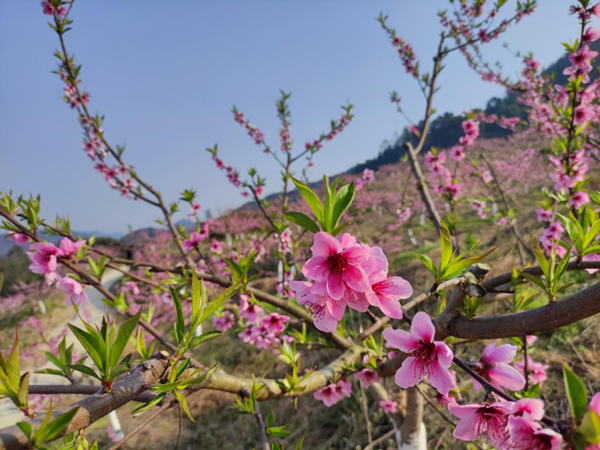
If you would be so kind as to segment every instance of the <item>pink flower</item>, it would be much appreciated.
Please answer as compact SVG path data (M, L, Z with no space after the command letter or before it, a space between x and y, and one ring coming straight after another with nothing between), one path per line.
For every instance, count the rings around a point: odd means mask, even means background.
M85 305L89 304L89 300L85 291L83 287L80 283L73 279L68 277L60 279L57 284L58 289L67 293L67 298L77 305Z
M403 388L416 386L426 375L432 386L441 393L446 394L455 387L448 369L452 363L453 355L452 351L444 342L434 342L435 329L429 316L424 312L419 312L414 316L411 327L411 334L405 331L388 328L383 331L383 336L388 347L398 348L409 355L396 373L395 380L397 385Z
M383 409L386 414L394 413L397 412L397 408L398 406L397 402L391 401L392 400L388 400L386 401L381 401L379 402L379 406Z
M17 244L18 245L23 245L29 243L30 240L28 236L24 234L18 233L14 233L7 236L7 239L11 240Z
M213 238L211 242L211 251L218 254L222 253L223 249L223 243L220 242Z
M325 406L330 407L338 402L343 398L339 392L335 384L332 384L316 390L314 394L314 398L323 402Z
M493 386L499 388L504 387L516 391L523 389L525 385L525 380L521 372L508 365L515 357L517 350L516 346L505 344L496 347L497 341L494 341L487 346L482 353L479 361L472 363L472 367L479 375ZM477 380L473 379L473 387L478 390L482 388L481 384Z
M568 58L571 63L575 69L579 69L585 72L590 68L590 60L596 57L598 53L590 50L588 45L583 45L578 52L571 54Z
M355 191L359 191L362 190L364 183L364 182L362 179L358 178L354 180L355 190Z
M140 294L140 290L136 283L132 281L127 281L129 282L125 282L125 286L131 291L133 295L138 295Z
M511 416L508 420L508 427L510 435L511 445L510 449L518 449L527 450L531 449L542 450L559 450L562 448L563 438L559 433L549 429L543 429L540 424L525 417L517 417Z
M285 323L289 321L289 317L281 315L277 313L272 313L266 316L261 319L261 323L266 329L268 333L278 334L283 331L285 327Z
M213 318L213 325L214 329L223 333L232 327L235 322L235 318L234 314L228 311L224 311L221 317L217 316Z
M206 239L207 235L196 233L198 232L192 232L189 239L183 240L182 244L186 252L190 252L197 248L201 242L202 242Z
M291 289L295 291L298 304L308 307L311 311L314 319L315 327L321 331L328 332L335 332L338 322L342 320L346 304L344 300L335 300L331 298L327 292L326 284L324 281L313 284L303 281L293 281L289 282Z
M372 369L363 369L363 370L355 374L355 378L363 383L364 387L367 388L373 383L380 383L381 379L376 371Z
M53 15L55 10L54 6L49 2L47 1L42 1L41 4L43 8L43 14L48 15Z
M600 31L594 29L590 27L586 31L583 36L582 42L594 42L600 38Z
M370 286L367 275L361 266L369 256L368 248L356 243L356 239L346 232L337 239L325 232L317 232L314 237L314 242L311 248L314 256L308 260L302 269L303 274L308 278L317 281L327 281L327 292L333 299L338 300L342 299L348 289L360 292L366 291Z
M482 178L485 183L488 184L493 180L493 177L490 171L489 170L485 170L482 174Z
M574 193L571 197L568 202L568 205L573 207L574 209L579 210L583 204L586 204L590 202L590 198L588 193L580 191Z
M34 251L27 254L33 263L28 267L32 272L44 275L48 285L52 284L56 279L58 263L57 258L60 254L60 250L51 243L37 243L30 246L30 250Z
M394 276L388 276L388 261L380 247L373 247L371 250L370 259L374 272L369 274L370 288L365 292L365 296L369 304L380 308L384 314L392 318L401 319L403 315L401 306L399 302L400 299L406 299L412 296L413 290L409 282L400 277Z
M508 407L507 402L499 402L489 403L485 402L481 404L476 404L460 405L456 403L449 404L448 408L451 413L461 419L454 430L454 436L458 439L466 441L472 441L487 431L488 440L495 446L501 446L508 438L507 428Z
M535 398L524 398L510 404L510 415L514 416L525 417L537 421L541 420L544 416L544 404L543 400Z
M75 257L81 248L85 244L85 240L80 240L73 243L69 238L63 238L60 243L60 252L59 256L64 258L71 259Z
M584 127L589 121L593 119L595 115L593 108L585 105L581 105L576 107L573 112L574 116L574 124L579 124Z
M374 171L371 170L366 168L363 172L363 176L362 178L366 183L370 183L374 182L375 178L374 175Z
M546 372L549 367L550 366L535 362L528 356L528 364L529 380L534 384L540 384L540 388L543 384L543 383L547 378L547 374ZM514 364L515 368L524 374L524 359L519 361Z
M459 145L455 145L457 146L453 146L450 150L450 157L458 161L461 161L465 156L464 151L464 147Z
M336 384L331 384L322 388L316 390L314 394L315 399L323 401L323 402L328 408L343 399L342 398L351 396L351 383L346 380L341 380Z
M241 293L240 298L240 316L245 319L249 322L252 323L256 322L259 317L263 314L263 309L257 305L253 303L249 302L249 296Z
M550 222L552 215L552 211L539 208L535 210L535 211L537 215L537 220L541 222Z
M352 391L352 384L348 380L342 379L337 384L338 393L339 391L343 397L351 397Z

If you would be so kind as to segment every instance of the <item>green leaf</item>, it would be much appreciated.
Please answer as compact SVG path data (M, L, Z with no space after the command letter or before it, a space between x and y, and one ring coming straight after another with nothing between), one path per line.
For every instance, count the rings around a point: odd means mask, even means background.
M524 272L520 275L528 280L533 282L545 291L546 291L546 286L542 280L538 277L528 273Z
M32 428L31 423L29 422L18 422L16 425L19 427L28 438L30 440L31 440Z
M321 201L317 195L307 186L298 180L291 176L291 178L294 184L312 211L319 222L323 223L323 205Z
M19 404L18 406L23 406L27 407L28 403L29 387L30 372L26 372L21 378L18 392L17 397Z
M195 420L191 414L189 407L186 400L185 399L179 392L175 391L173 391L173 393L182 407L183 410L187 416L191 421L195 423Z
M336 227L343 213L348 209L352 202L355 196L355 187L353 182L343 186L339 189L335 195L334 201L332 223L332 229Z
M184 319L182 309L182 305L178 295L174 289L169 288L173 302L175 310L176 316L176 320L175 333L177 341L180 343L182 342L184 335Z
M201 323L212 314L224 305L228 299L232 297L242 286L244 283L244 279L242 276L238 281L228 288L224 290L216 297L211 300L206 307L202 314L200 322Z
M310 218L304 214L299 212L291 212L291 211L283 214L286 219L291 222L313 233L319 232L320 230L317 224Z
M104 344L99 342L99 339L83 330L71 324L67 324L75 336L84 348L92 360L101 371L104 369L103 359L100 354L105 346Z
M59 433L65 429L78 411L80 407L77 407L61 415L52 421L50 422L36 433L36 443L39 439L39 445L54 439ZM40 431L42 433L40 436Z
M192 379L186 379L181 385L181 387L185 388L191 384L196 384L201 383L205 381L209 378L210 378L217 368L219 364L215 364L213 367L199 377Z
M131 414L135 414L140 413L147 410L156 405L166 396L166 393L159 393L154 399L147 403L142 405L134 410Z
M333 227L333 222L332 224L333 216L333 210L334 194L332 188L329 184L329 180L327 176L324 176L324 180L326 191L326 195L324 207L323 217L323 221L321 222L323 226L323 230L329 233L332 233ZM337 180L335 183L337 184Z
M441 246L441 259L440 268L443 272L448 265L452 258L453 252L454 254L452 243L450 238L448 229L444 226L444 230L440 230Z
M429 256L425 255L418 254L414 254L414 256L420 260L426 268L428 268L437 280L438 274L438 269Z
M137 314L121 324L116 338L110 350L110 362L112 367L116 366L129 340L137 326L142 313L142 309L141 307Z
M223 333L220 331L213 330L202 334L193 338L188 348L190 349L199 345L209 340L217 337L221 335Z
M20 386L20 381L21 377L20 372L20 354L19 349L18 328L17 328L13 345L11 352L7 359L4 359L0 351L0 366L5 373L7 382L7 387L16 393Z
M192 272L192 321L194 324L199 316L200 306L200 287L197 276L196 276L195 272Z
M65 376L65 374L59 370L55 369L48 368L46 369L42 369L34 372L37 374L50 374L60 376Z
M267 434L271 435L275 437L283 438L288 436L291 432L285 429L286 425L282 426L276 427L270 427L266 429Z
M587 409L587 396L585 388L582 382L572 371L567 365L564 365L563 370L564 380L567 396L573 419L576 424L581 420Z
M92 369L84 365L78 364L74 364L69 366L70 368L74 370L85 374L97 379L101 381L101 377Z
M585 437L586 441L594 443L600 443L600 417L596 414L594 410L589 409L584 416L580 426L577 429L578 432Z

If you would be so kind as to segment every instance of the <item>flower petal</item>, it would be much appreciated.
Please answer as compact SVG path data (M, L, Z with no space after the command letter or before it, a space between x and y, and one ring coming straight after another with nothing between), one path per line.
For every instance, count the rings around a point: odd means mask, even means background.
M413 365L415 358L409 357L405 359L402 365L398 370L395 375L395 381L398 386L402 388L406 388L414 386L418 384L423 378L422 374L418 374Z
M435 334L435 328L432 323L431 318L424 312L422 311L417 313L414 317L412 322L411 329L412 333L420 340L427 342L432 342Z
M384 330L382 334L386 342L386 347L396 348L406 353L409 353L415 349L418 345L419 340L411 334L403 330L396 330L390 327Z

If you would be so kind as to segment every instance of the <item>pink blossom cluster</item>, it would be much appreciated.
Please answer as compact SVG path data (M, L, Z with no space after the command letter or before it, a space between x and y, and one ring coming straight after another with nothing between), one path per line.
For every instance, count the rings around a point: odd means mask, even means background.
M490 124L496 124L502 128L511 130L515 131L517 126L520 124L521 120L519 117L499 117L495 114L486 115L485 113L481 112L476 114L473 120L482 122Z
M375 175L374 171L367 168L365 168L362 173L362 177L354 179L355 190L358 191L362 190L364 184L370 184L374 182L375 180Z
M350 382L342 378L338 383L333 383L326 386L322 388L317 389L314 394L314 398L323 402L325 406L330 407L342 400L345 397L351 397L352 390L352 386Z
M439 179L439 183L432 186L433 190L441 195L445 196L450 201L457 201L461 191L462 185L455 176L456 171L452 171L446 167L446 152L442 151L435 153L430 150L425 156L425 164L433 175L437 175Z
M479 126L479 122L475 120L467 120L462 122L462 126L465 136L459 138L459 142L463 145L467 146L472 145L479 136L480 132Z
M235 324L235 315L231 312L225 311L219 316L215 316L213 319L213 328L216 330L224 333L229 329Z
M264 135L260 129L251 125L249 121L245 119L244 114L240 112L234 107L232 111L234 115L234 120L244 128L246 129L249 135L256 145L260 146L264 146L264 152L269 153L270 149L266 144L264 139Z
M516 402L496 401L486 401L480 404L460 405L454 402L448 406L451 413L460 419L453 435L458 439L466 441L473 441L485 433L490 444L500 450L518 449L523 450L535 449L544 450L558 450L562 449L563 437L555 431L542 426L540 422L544 416L544 402L539 399L524 398Z
M81 240L74 242L67 238L63 238L58 247L51 243L36 243L31 245L27 254L32 262L29 268L32 272L44 275L47 284L51 285L58 280L57 288L67 293L68 299L78 304L88 304L89 300L81 283L72 278L66 277L61 277L58 271L59 259L76 261L78 252L85 244L85 240Z
M52 16L56 13L57 19L62 19L66 18L68 10L66 6L59 6L57 9L50 1L41 1L41 5L43 9L43 14Z
M317 329L328 332L334 332L338 323L342 319L346 306L364 313L371 306L379 307L383 313L392 318L402 318L402 310L399 300L409 298L412 294L412 288L408 282L400 277L388 276L388 262L381 248L358 243L356 238L347 233L336 238L325 232L319 232L314 235L314 240L311 249L313 255L302 268L302 274L315 283L300 281L291 281L290 286L295 292L298 303L311 309Z
M416 79L420 78L419 65L416 55L411 45L405 42L402 38L398 37L395 30L388 27L385 21L386 17L380 17L379 21L382 27L387 33L392 45L396 48L399 57L407 73Z
M210 221L206 221L202 226L199 233L194 231L190 234L189 238L182 241L182 245L186 252L191 252L199 247L199 244L205 240L209 237L209 231Z
M254 345L259 349L270 350L275 354L279 353L278 347L285 341L291 341L294 339L282 334L289 319L289 317L275 313L265 314L264 310L250 300L249 296L242 294L240 297L240 306L239 304L240 317L245 320L244 328L237 336L244 342Z

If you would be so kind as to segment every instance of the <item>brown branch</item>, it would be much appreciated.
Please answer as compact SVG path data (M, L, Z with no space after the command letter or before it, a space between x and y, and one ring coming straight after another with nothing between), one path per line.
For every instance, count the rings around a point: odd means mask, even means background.
M462 316L458 316L446 322L436 320L435 324L437 329L436 338L450 335L461 338L492 339L500 338L517 337L552 330L576 322L600 313L600 282L593 285L566 298L535 309L519 313L470 319Z
M29 385L29 394L54 395L54 394L61 395L92 395L99 392L102 388L101 386L93 385L71 384L67 385ZM133 401L144 403L147 403L153 400L157 394L146 392L137 396Z
M67 407L64 411L53 411L54 419L65 412L76 408L80 408L69 423L54 439L61 437L87 427L104 416L133 400L150 386L158 382L165 373L168 366L168 357L160 352L149 360L137 366L131 373L115 383L113 387L113 392L109 393L101 391ZM17 425L0 429L0 450L25 450L30 448L28 439ZM35 430L41 423L42 417L29 422Z
M266 431L266 426L261 413L259 404L255 402L255 411L254 415L258 426L261 443L262 450L270 450L271 448Z
M122 446L126 443L148 425L176 403L175 398L171 396L171 399L165 403L149 417L121 440L113 445L107 450L116 450Z

